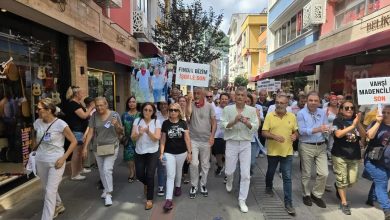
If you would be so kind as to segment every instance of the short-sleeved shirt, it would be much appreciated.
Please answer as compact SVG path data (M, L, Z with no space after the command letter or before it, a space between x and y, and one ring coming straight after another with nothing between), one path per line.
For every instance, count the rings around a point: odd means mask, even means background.
M153 85L153 89L158 90L163 89L164 87L164 76L162 75L158 75L160 76L153 75L152 78Z
M266 139L267 153L270 156L280 156L285 157L293 154L293 143L291 140L291 135L298 130L298 127L296 117L292 112L288 112L281 118L277 116L275 112L270 112L266 117L263 126L262 130L269 131L270 133L284 137L285 141L282 143L280 143L275 140L271 139Z
M151 77L151 75L149 71L150 70L139 70L136 75L136 79L139 80L139 87L142 88L149 88L149 77ZM144 75L142 75L142 71L146 71Z
M204 106L200 107L201 108L196 107L194 103L192 103L192 113L189 124L190 136L192 140L203 142L207 142L209 140L211 133L211 118L215 118L215 112L213 107L210 103L206 102L205 102Z
M70 101L66 107L66 121L72 131L81 132L85 132L86 129L88 125L88 119L83 119L78 116L75 112L77 110L81 108L85 113L86 111L86 109L80 104L74 101Z
M351 160L357 160L361 159L361 153L359 141L360 141L360 135L356 127L355 129L343 136L343 137L339 138L334 135L334 141L333 146L331 151L332 155L343 158ZM344 120L341 118L336 118L333 122L333 126L337 126L337 130L341 130L346 128L347 127L351 126L351 125L353 121L351 120Z
M41 119L37 119L33 125L36 132L36 143L37 145L45 133L45 136L42 141L38 147L36 157L36 161L50 162L54 162L61 157L64 153L64 145L65 137L63 133L64 129L69 125L64 121L58 118L55 122L46 123ZM50 125L52 126L47 130Z
M118 138L114 125L111 124L112 118L115 117L118 122L122 126L121 118L119 114L115 111L111 111L109 116L106 120L102 120L97 112L94 113L91 118L88 125L90 128L94 128L94 131L92 143L92 148L95 152L97 149L97 145L116 144L117 147L119 142Z
M136 142L136 146L135 150L137 154L139 154L154 153L158 151L159 147L159 140L155 141L152 141L149 136L145 133L143 133L138 139ZM157 119L153 119L148 123L150 132L155 133L156 129L161 129L161 122ZM147 125L144 120L145 119L138 118L133 122L133 127L137 127L137 130L140 126L142 127L146 127Z
M183 153L187 151L186 143L184 138L185 130L188 130L187 124L184 120L180 120L176 123L173 123L169 120L167 120L163 122L162 127L162 132L166 134L166 140L164 152L172 154L179 154Z
M222 108L218 106L219 107L215 107L215 115L217 123L217 127L214 138L224 138L224 127L223 129L221 118L222 118L223 108Z

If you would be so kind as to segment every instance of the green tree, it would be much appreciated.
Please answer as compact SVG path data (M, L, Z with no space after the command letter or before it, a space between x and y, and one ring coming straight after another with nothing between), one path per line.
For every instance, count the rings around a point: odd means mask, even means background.
M153 39L161 48L166 54L168 54L173 62L177 61L181 61L201 63L209 63L212 61L221 57L222 53L228 46L228 41L224 40L225 34L219 30L222 21L223 15L214 13L212 6L208 11L203 10L202 5L200 0L196 0L189 5L185 5L182 0L172 0L171 6L166 8L163 2L159 2L159 7L163 14L162 20L158 21L155 28L153 28L154 34Z
M234 81L234 85L237 86L235 87L242 86L246 87L247 86L249 82L248 79L241 75L240 75L236 77Z

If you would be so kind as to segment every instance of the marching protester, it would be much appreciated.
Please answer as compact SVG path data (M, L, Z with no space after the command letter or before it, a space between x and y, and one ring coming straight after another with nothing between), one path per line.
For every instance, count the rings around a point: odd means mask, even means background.
M113 167L119 151L119 136L122 136L124 131L120 117L118 113L109 109L108 107L108 103L105 97L96 97L95 102L96 112L92 116L88 125L89 128L83 148L83 157L87 157L88 145L92 139L92 146L96 159L102 184L103 184L104 188L101 198L105 199L105 206L112 206L113 178Z
M38 113L39 118L34 122L33 126L36 133L35 145L36 153L35 159L36 161L36 171L42 183L44 192L44 205L41 220L50 220L57 217L57 216L65 211L65 208L59 195L58 190L59 185L61 182L65 168L65 163L67 159L77 146L77 141L68 125L63 120L56 118L56 107L51 98L46 98L39 101L38 103L36 112ZM66 152L64 149L64 144L65 138L71 142Z
M136 142L135 157L136 175L138 180L144 184L144 193L146 196L145 210L149 210L153 208L154 188L154 178L157 166L159 155L159 142L161 135L161 125L160 121L156 118L156 109L153 103L147 102L142 105L140 118L137 118L134 122L131 137Z
M266 138L267 152L268 166L266 176L266 193L273 196L273 180L275 172L279 163L282 175L284 196L284 203L286 211L291 215L295 215L295 210L292 204L292 166L293 142L298 138L298 127L295 115L293 113L287 112L288 100L287 96L283 95L277 95L275 102L276 106L275 111L270 113L266 116L262 130L262 134Z
M215 112L213 106L204 100L205 93L203 89L199 87L195 87L193 92L194 94L194 103L187 103L187 116L189 119L189 127L191 140L192 152L192 160L190 166L191 186L190 193L190 198L194 199L198 191L199 175L199 162L201 168L200 191L204 197L208 197L207 182L207 178L210 165L210 157L211 145L213 147L216 128Z
M186 121L187 124L187 119L186 114L187 104L191 102L187 100L189 98L184 96L180 96L178 99L178 102L181 108L182 112L182 120ZM183 166L182 179L184 184L188 184L190 181L188 174L189 169L189 165L191 161L185 161Z
M182 110L178 103L174 103L169 105L169 119L164 121L162 125L161 133L160 148L160 160L162 163L165 156L166 163L167 176L166 189L166 201L164 207L165 211L171 210L173 207L172 199L173 195L177 196L181 196L181 183L182 171L183 165L186 160L191 162L191 146L189 133L187 125L183 118Z
M160 160L157 162L157 166L158 190L157 195L160 196L164 196L165 192L164 188L166 181L166 170L164 165ZM157 103L157 110L158 110L156 114L157 120L159 120L161 124L162 123L166 120L168 120L169 115L168 110L168 103L163 99Z
M215 134L214 144L212 147L212 154L215 156L217 164L217 168L215 172L215 175L221 175L224 168L224 161L223 161L225 154L225 145L226 143L224 139L224 129L222 126L221 120L223 109L228 105L229 99L229 95L226 93L222 93L220 96L220 105L215 108L215 116L217 124L217 128Z
M373 182L369 191L368 198L366 204L373 206L375 201L379 203L383 211L385 216L385 220L390 220L390 202L387 191L388 187L388 181L390 177L390 172L389 157L388 152L382 154L382 157L378 152L390 147L390 105L384 105L382 112L377 114L376 120L369 125L367 132L367 138L370 139L366 152L364 166L364 174Z
M124 128L124 134L126 141L127 142L122 144L124 144L124 151L123 158L128 164L129 171L128 182L131 183L136 179L135 174L135 162L134 164L135 156L135 143L131 138L131 133L133 125L135 119L140 117L140 113L137 110L137 104L136 99L133 95L127 99L125 109L126 107L126 112L122 114L121 118Z
M298 112L297 116L300 138L299 154L301 159L302 177L303 203L308 206L312 206L312 201L318 206L322 208L326 208L326 203L321 198L324 193L328 172L326 145L324 136L329 132L328 120L325 111L319 108L320 104L320 99L318 94L314 92L310 92L307 97L307 106ZM316 167L316 180L312 190L309 187L309 182L311 178L311 170L314 163Z
M354 104L350 101L345 101L340 106L338 115L333 122L333 127L336 128L334 132L334 143L331 151L332 155L333 170L336 178L335 186L337 198L341 200L340 207L343 213L347 215L351 215L351 211L348 202L347 204L346 191L347 187L350 187L357 182L359 162L361 158L361 147L360 140L365 140L366 133L364 128L361 123L361 113L357 114ZM331 96L329 106L331 106L332 100Z
M222 116L222 126L225 130L224 134L224 138L226 142L225 158L225 173L227 177L226 188L228 192L232 192L233 181L233 177L238 161L240 162L240 189L238 203L240 210L244 213L248 212L248 208L246 204L247 195L248 196L250 181L251 141L255 132L256 132L259 126L259 122L255 108L244 104L247 96L247 91L245 87L238 87L235 93L235 104L227 106L224 108Z
M87 110L82 104L85 94L84 90L77 86L72 86L67 89L66 97L69 101L65 107L66 121L73 133L77 140L77 147L72 154L71 165L71 180L84 180L87 178L79 173L88 173L92 171L83 167L83 163L82 156L84 134L87 128L88 124L88 119L92 110L95 108L92 104Z

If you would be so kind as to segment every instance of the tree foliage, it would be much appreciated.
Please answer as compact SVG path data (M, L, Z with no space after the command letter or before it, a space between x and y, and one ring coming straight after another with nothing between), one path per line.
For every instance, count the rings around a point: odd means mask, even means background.
M246 87L247 86L249 82L248 79L241 75L240 75L236 77L234 81L234 86L239 87L237 86L242 86Z
M153 39L161 48L164 52L169 55L172 61L181 61L201 63L209 63L213 60L218 59L222 54L223 47L226 47L226 40L223 40L226 36L219 28L221 24L223 16L222 14L216 14L211 6L208 11L204 11L200 0L196 0L189 5L185 5L182 0L172 0L171 7L165 7L164 3L160 1L159 6L163 14L163 18L155 23L157 23L155 28L153 28L154 34Z

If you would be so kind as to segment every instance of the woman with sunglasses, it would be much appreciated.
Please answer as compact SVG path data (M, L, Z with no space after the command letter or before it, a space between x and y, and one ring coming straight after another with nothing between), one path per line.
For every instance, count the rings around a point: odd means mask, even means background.
M156 109L153 103L147 102L142 105L140 118L138 118L134 121L133 126L131 137L136 143L135 153L135 159L136 173L137 179L141 181L144 185L144 192L147 200L145 204L145 209L149 210L153 207L154 187L154 178L158 160L159 156L159 140L161 136L161 125L160 121L156 117Z
M51 98L46 98L39 101L37 107L37 111L39 118L35 121L33 125L36 132L36 164L37 174L40 178L42 182L45 195L44 198L44 205L41 220L50 220L54 218L59 214L65 211L65 208L58 193L58 188L62 178L65 168L65 164L66 160L76 147L77 145L77 141L67 123L56 117L56 107ZM66 152L64 149L64 144L65 138L71 142Z
M346 191L347 187L350 187L357 182L358 176L358 168L361 157L361 140L365 140L365 130L361 123L361 113L356 114L355 107L351 101L346 101L341 103L338 115L333 122L333 127L335 128L334 135L334 141L331 153L332 153L333 170L334 172L336 181L334 185L336 189L336 195L340 202L340 208L343 213L347 215L351 215L351 211L348 203L347 202Z
M371 160L368 157L373 147L390 147L390 105L383 106L382 114L377 114L376 121L370 124L367 131L367 136L370 141L367 148L366 152L365 165L364 175L366 177L373 181L369 192L368 199L366 202L367 205L374 206L374 202L377 201L380 205L383 211L385 216L385 220L390 220L390 201L388 197L387 189L388 185L388 181L390 177L390 169L386 168L382 160L379 161Z
M124 130L122 124L120 115L116 112L109 109L107 101L105 97L96 97L95 102L96 112L94 112L90 119L88 126L88 131L83 150L83 157L85 158L87 154L88 146L92 139L92 149L93 149L98 167L100 178L104 188L102 193L101 198L105 200L105 206L112 206L113 178L113 169L115 161L118 155L119 147L119 136L123 135ZM97 150L98 146L102 146L105 145L113 145L114 149L113 154L109 155L99 155Z
M130 138L133 125L134 122L136 118L139 118L140 114L137 110L137 104L135 96L130 96L126 102L126 112L122 114L121 118L123 123L124 129L124 135ZM130 183L134 182L135 178L135 165L134 161L135 149L135 142L134 142L130 139L127 144L127 146L124 146L124 152L123 159L128 163L129 173L128 182Z
M179 104L174 103L169 106L169 119L165 121L162 126L162 132L160 144L160 160L162 161L164 156L166 159L167 179L166 186L166 201L164 207L166 211L172 210L173 206L172 200L173 194L176 196L181 196L181 173L185 160L191 161L191 146L189 132L186 122L183 120L183 116L181 108Z

